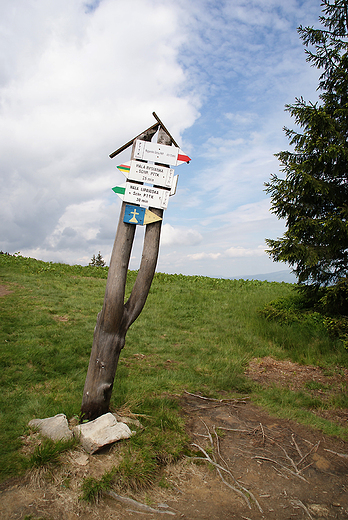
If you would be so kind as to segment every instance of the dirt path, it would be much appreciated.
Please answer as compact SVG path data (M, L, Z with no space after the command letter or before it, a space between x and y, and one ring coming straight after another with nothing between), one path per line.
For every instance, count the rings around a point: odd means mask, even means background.
M227 471L221 470L225 484L214 467L205 462L184 460L180 464L168 467L163 476L165 486L131 497L163 512L151 513L117 501L110 497L105 497L96 505L85 505L78 500L80 482L85 475L101 476L112 462L112 451L106 450L98 455L88 456L79 450L66 456L61 467L53 472L42 471L32 475L29 480L9 483L2 489L0 503L0 518L4 520L31 518L53 520L75 520L81 518L88 520L151 518L181 518L189 520L211 520L234 519L256 520L325 519L348 519L348 443L326 436L321 433L288 421L271 417L265 412L249 403L219 402L209 401L187 394L182 400L182 406L192 443L198 445ZM197 456L206 457L197 447ZM237 488L237 492L227 485Z
M224 405L208 404L189 396L185 404L185 410L189 418L189 428L197 444L202 447L211 444L204 436L209 430L213 438L216 458L222 466L230 468L236 482L228 475L226 479L236 487L242 486L253 493L260 507L250 498L251 510L245 500L213 477L212 491L208 491L211 484L203 485L205 504L194 514L193 510L186 518L222 518L279 519L302 518L348 518L348 444L285 420L273 418L258 408L249 404ZM214 438L214 424L224 436L219 438L220 458Z

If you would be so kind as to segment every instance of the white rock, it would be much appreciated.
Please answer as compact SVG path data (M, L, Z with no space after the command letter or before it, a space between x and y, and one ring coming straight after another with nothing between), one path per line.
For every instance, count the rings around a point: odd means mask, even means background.
M83 447L87 452L92 454L94 453L103 447L119 440L129 438L132 434L132 432L128 426L124 423L117 421L113 414L107 413L92 421L74 427L74 433L78 436Z
M29 422L28 426L32 428L38 428L42 435L46 436L54 441L63 440L68 440L73 437L73 433L69 428L67 419L64 414L57 414L56 416L48 418L42 419L34 419Z
M78 453L78 454L73 456L72 459L74 463L81 466L85 466L88 465L89 461L89 456L85 453Z

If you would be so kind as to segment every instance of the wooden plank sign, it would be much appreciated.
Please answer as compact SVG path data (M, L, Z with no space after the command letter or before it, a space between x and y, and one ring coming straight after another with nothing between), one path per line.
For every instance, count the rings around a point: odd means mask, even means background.
M171 186L170 196L171 196L175 195L177 187L179 175L175 175L173 179L172 188Z
M112 188L113 191L120 196L123 201L144 206L149 206L160 209L165 209L167 208L170 191L165 189L148 186L130 182L126 182L125 184Z
M152 212L148 209L141 207L127 204L125 207L125 212L123 222L136 225L146 225L158 221L163 219Z
M174 175L174 169L158 165L151 164L133 160L117 166L117 168L130 180L153 184L162 187L172 188Z
M168 164L174 166L189 162L191 159L186 155L178 148L174 146L170 146L141 140L135 140L134 159L145 160L154 162L158 162L164 164Z

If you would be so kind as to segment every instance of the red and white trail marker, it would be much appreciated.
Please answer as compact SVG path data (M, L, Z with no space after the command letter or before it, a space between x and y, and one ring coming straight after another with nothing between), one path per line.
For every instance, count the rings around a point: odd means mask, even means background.
M151 161L154 162L158 162L162 164L167 164L173 166L177 166L184 163L188 163L191 159L180 149L174 146L163 145L161 144L149 142L148 141L136 140L135 142L134 159Z

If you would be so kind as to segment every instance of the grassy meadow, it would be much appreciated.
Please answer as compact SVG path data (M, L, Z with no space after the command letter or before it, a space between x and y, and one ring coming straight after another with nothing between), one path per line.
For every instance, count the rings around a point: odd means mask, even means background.
M140 415L146 430L130 439L122 462L129 472L131 458L144 465L143 478L152 473L157 463L176 459L185 451L187 442L176 396L180 396L185 390L211 397L250 396L252 401L265 407L271 412L312 425L328 433L347 438L347 429L315 416L312 412L313 407L329 405L311 399L307 394L278 388L264 389L244 376L245 367L252 358L266 356L320 366L329 371L348 366L348 352L341 341L331 338L320 320L315 316L288 324L268 320L259 312L272 300L290 297L295 291L294 286L285 283L216 279L198 276L169 275L156 273L144 310L128 332L116 375L111 405L113 410L128 409ZM27 423L33 418L42 418L64 413L70 418L79 413L97 314L102 306L108 268L73 266L43 262L19 256L0 255L0 285L5 285L10 293L0 299L1 312L0 445L0 480L21 474L28 466L28 459L21 453L22 436L28 433ZM137 273L129 271L126 298L129 294ZM329 406L348 407L344 397ZM124 478L118 469L112 477L120 479Z

